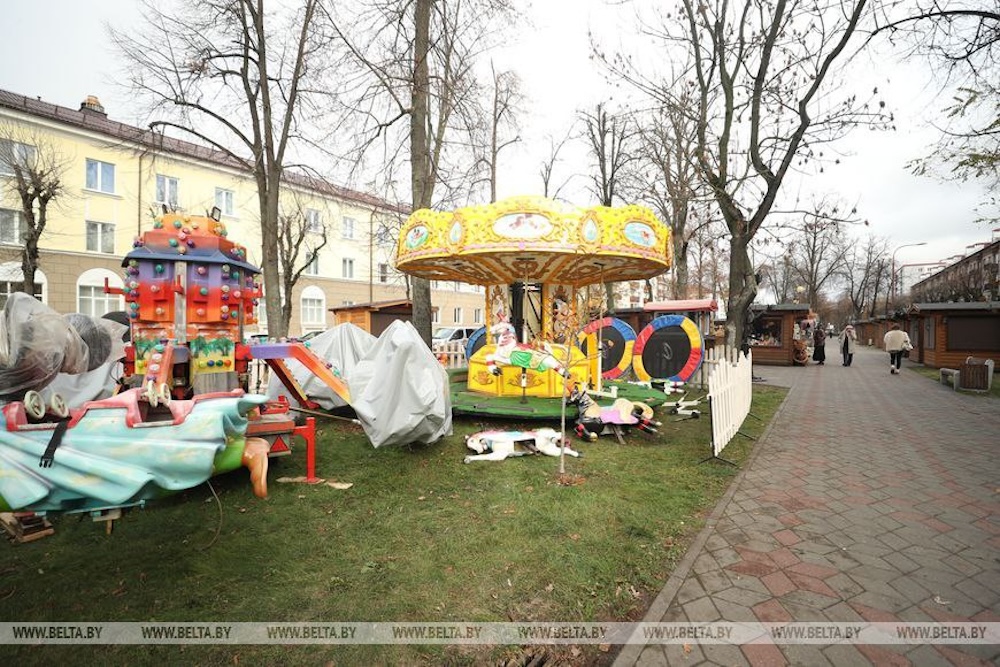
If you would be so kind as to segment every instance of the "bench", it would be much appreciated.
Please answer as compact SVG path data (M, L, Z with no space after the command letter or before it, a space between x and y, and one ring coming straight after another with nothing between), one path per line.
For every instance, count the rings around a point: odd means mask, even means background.
M960 377L961 373L959 369L945 368L939 368L939 382L942 384L948 384L950 380L956 392L960 387Z
M991 389L995 362L991 359L985 359L968 356L958 369L944 368L939 369L939 380L943 385L950 379L956 392L958 389L985 392Z

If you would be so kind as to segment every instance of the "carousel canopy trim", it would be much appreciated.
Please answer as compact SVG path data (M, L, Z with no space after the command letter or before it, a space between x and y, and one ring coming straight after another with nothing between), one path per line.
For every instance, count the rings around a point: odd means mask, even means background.
M609 280L620 281L649 279L669 269L671 260L670 229L647 208L639 206L579 208L539 197L514 197L490 204L460 208L452 212L440 212L424 209L414 212L401 229L396 265L399 270L428 279L457 281L485 285L523 281L560 284L583 285Z

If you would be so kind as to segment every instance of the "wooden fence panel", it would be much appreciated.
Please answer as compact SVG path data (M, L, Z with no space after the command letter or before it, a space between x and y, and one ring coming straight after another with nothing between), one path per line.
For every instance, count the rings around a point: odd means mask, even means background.
M752 400L752 351L744 356L739 350L726 347L717 347L707 352L706 363L709 367L709 394L710 416L712 428L712 448L713 456L717 457L739 430L749 413Z

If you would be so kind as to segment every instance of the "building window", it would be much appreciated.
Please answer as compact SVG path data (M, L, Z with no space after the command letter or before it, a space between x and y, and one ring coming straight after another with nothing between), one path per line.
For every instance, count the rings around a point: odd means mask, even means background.
M119 295L105 294L103 286L82 285L78 286L78 312L95 318L99 318L110 312L121 310L121 301Z
M86 159L86 189L112 194L115 192L115 165L108 163L92 159Z
M462 308L460 307L455 307L453 311L453 322L456 324L461 324L463 315Z
M434 307L432 310L432 324L440 324L440 312L439 308Z
M355 302L352 300L343 300L341 305L346 306L353 306Z
M302 293L300 306L301 310L301 317L303 333L311 331L322 330L326 329L326 300L324 292L318 287L313 284L304 288Z
M86 250L93 252L98 252L110 254L114 254L115 250L114 236L115 232L115 228L114 224L86 221Z
M176 209L178 205L179 180L175 177L168 176L161 174L156 174L156 202L160 204L165 204Z
M24 292L24 281L10 281L0 280L0 309L6 305L7 299L10 295L16 292ZM42 302L42 288L41 284L37 282L33 284L32 296Z
M34 163L36 147L7 139L0 139L0 175L7 176L14 176L14 166L27 167Z
M312 233L321 233L324 231L324 227L319 210L308 208L305 211L305 217L306 231Z
M123 306L122 296L117 294L106 294L104 285L119 289L123 287L123 280L118 274L106 269L95 268L84 271L77 280L77 312L96 318L98 318L110 312L122 310Z
M9 209L0 209L0 243L4 244L19 245L23 245L22 231L21 226L21 212Z
M353 279L354 277L354 260L350 258L343 258L342 261L342 278Z
M0 310L5 306L8 296L16 292L29 292L38 300L44 303L45 275L41 269L36 269L34 282L31 289L26 291L20 261L0 263Z
M389 282L389 265L386 263L379 263L378 268L379 282L384 284Z
M356 224L356 220L349 217L344 217L342 225L342 237L345 239L355 239Z
M473 318L473 324L478 324L476 325L482 324L482 308L475 308Z
M234 191L220 188L215 188L215 206L218 207L223 215L231 216L235 216L234 197Z
M314 252L310 252L310 257L304 269L304 275L317 276L319 275L319 268L318 253Z

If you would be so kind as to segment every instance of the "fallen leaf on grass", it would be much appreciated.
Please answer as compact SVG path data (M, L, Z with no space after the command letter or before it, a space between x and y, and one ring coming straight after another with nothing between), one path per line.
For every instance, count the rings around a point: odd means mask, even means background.
M581 475L563 474L558 476L557 483L561 486L576 486L584 484L587 479Z
M353 487L353 483L337 482L332 481L330 482L326 482L326 485L332 488L339 490L344 490L349 489Z
M278 483L321 483L326 480L320 479L316 479L312 480L305 476L298 476L296 477L281 477L275 480Z
M545 590L548 592L552 592L554 589L554 585L550 583L550 584L546 585L544 590Z

